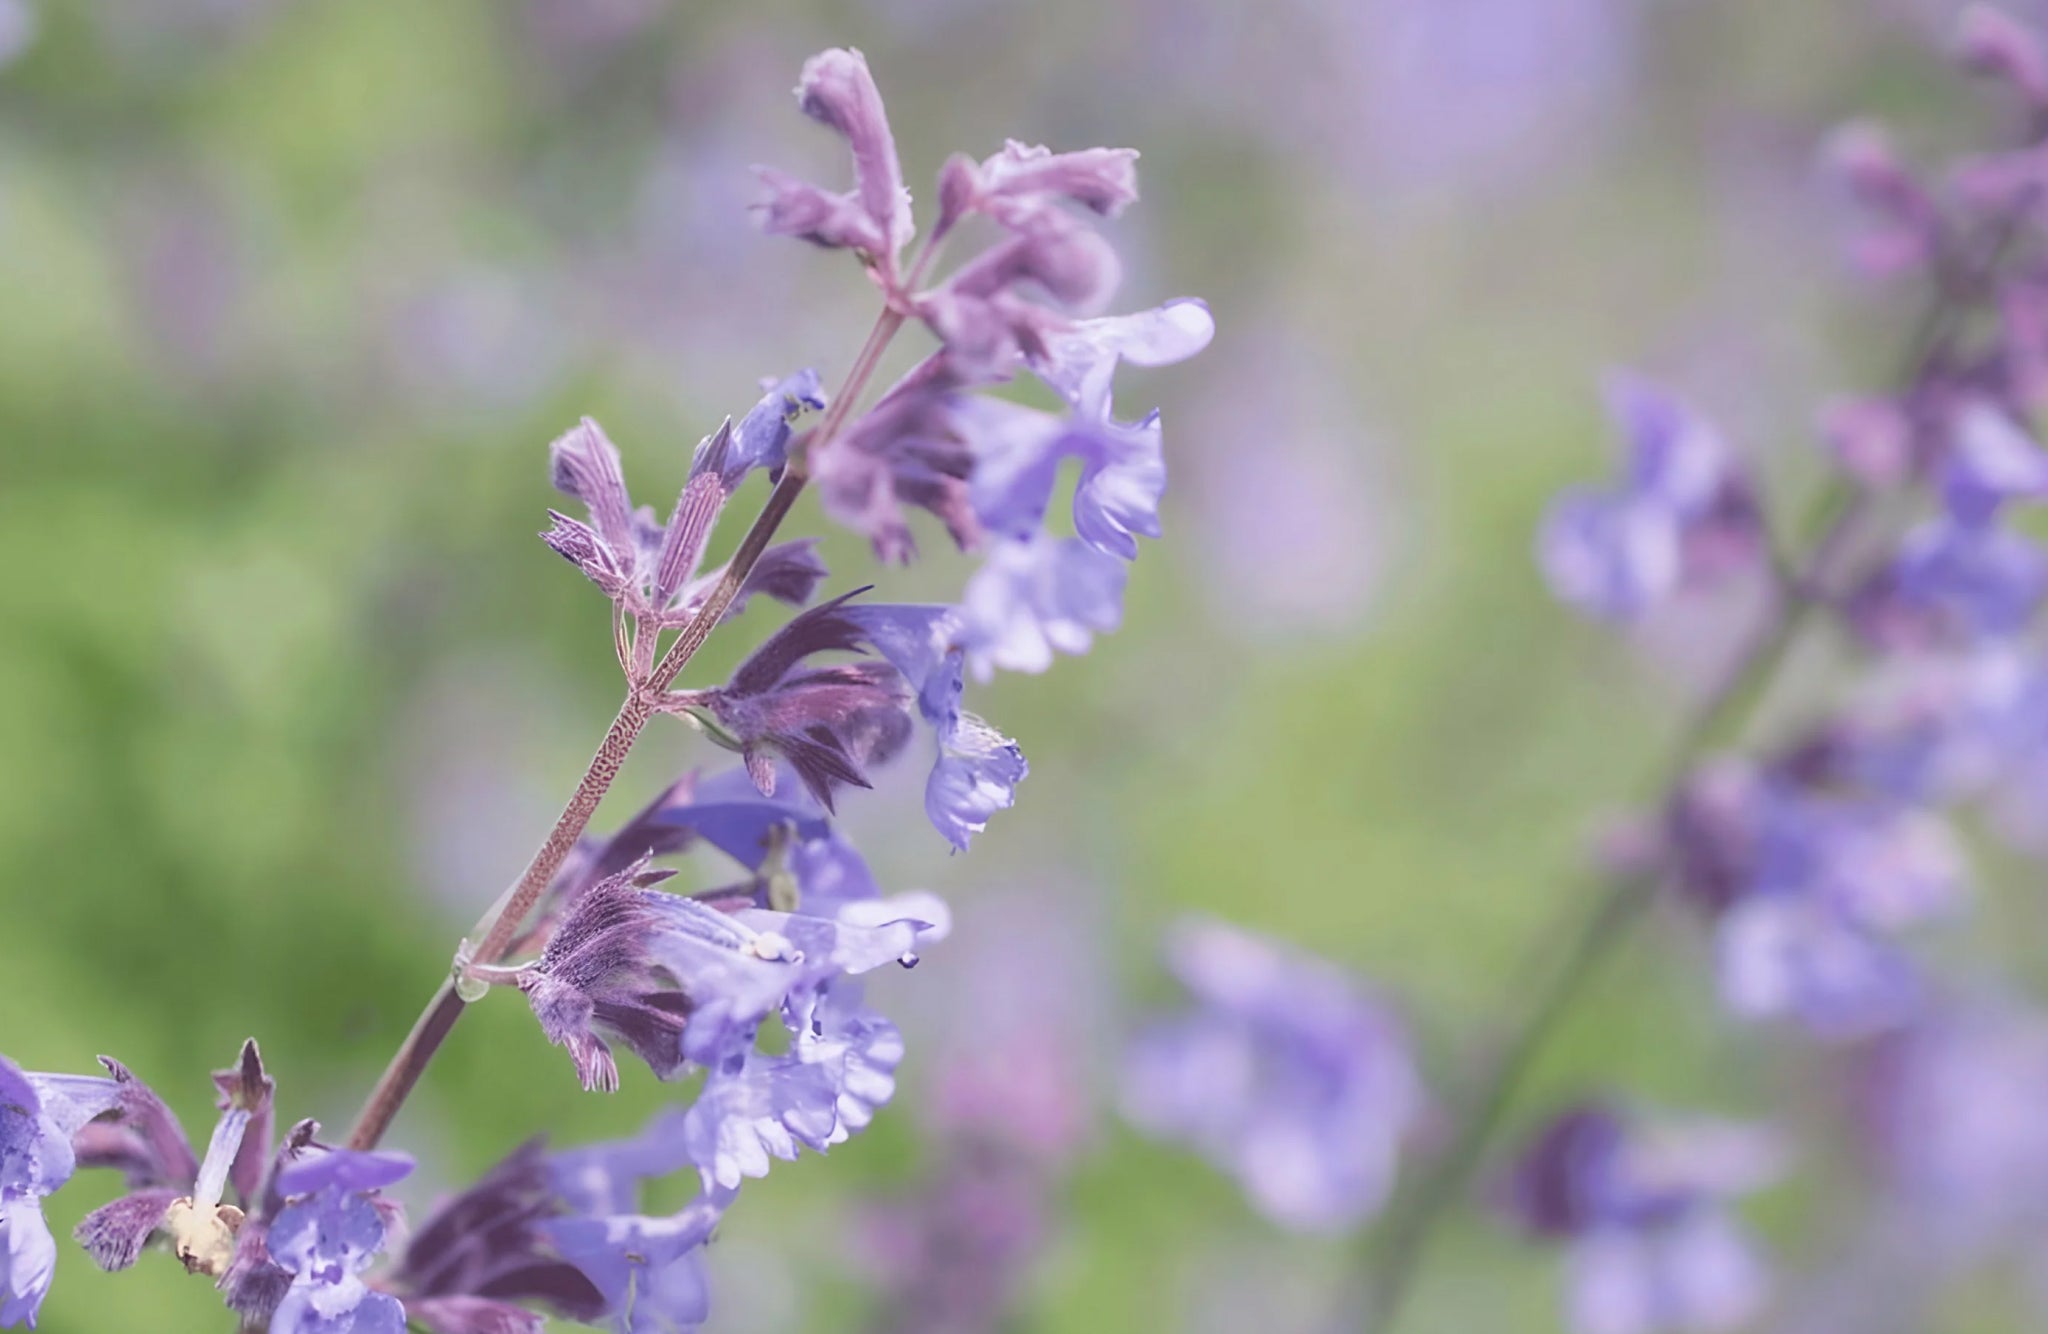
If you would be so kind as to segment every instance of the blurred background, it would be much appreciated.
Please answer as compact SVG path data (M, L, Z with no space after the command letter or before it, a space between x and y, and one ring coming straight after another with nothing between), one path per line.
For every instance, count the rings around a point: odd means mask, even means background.
M1275 1233L1213 1171L1118 1124L1103 1079L1132 1014L1167 995L1154 947L1176 913L1203 909L1310 948L1365 974L1409 1016L1432 1079L1462 1074L1540 933L1583 888L1586 855L1644 783L1743 610L1720 604L1621 641L1559 610L1529 559L1534 526L1555 489L1611 467L1597 377L1624 364L1668 380L1720 421L1791 513L1822 467L1811 423L1821 396L1880 384L1912 318L1912 297L1859 280L1844 259L1842 210L1811 171L1824 132L1852 114L1888 118L1915 152L1969 142L1985 110L1943 60L1944 0L1050 0L744 4L713 0L0 0L0 1048L29 1069L82 1070L107 1051L151 1081L199 1135L212 1118L208 1072L256 1034L292 1117L344 1127L476 914L525 864L617 702L602 601L541 545L548 441L586 412L606 425L646 498L671 496L697 437L756 398L759 378L815 364L834 382L872 317L872 293L845 258L758 236L746 215L756 160L839 180L839 146L795 113L789 91L806 54L839 43L868 53L918 193L947 153L1026 142L1139 147L1144 201L1112 227L1130 270L1119 309L1204 295L1220 335L1197 363L1125 376L1126 406L1164 408L1172 479L1166 534L1134 567L1125 629L1043 677L1003 677L977 701L1032 757L1021 802L957 859L923 822L912 772L846 804L885 888L933 887L956 903L960 937L879 997L912 1037L901 1094L865 1136L751 1187L711 1254L715 1331L885 1328L907 1197L944 1167L941 1053L1018 1017L1051 1026L1042 1072L1062 1088L1060 1166L1006 1327L1029 1331L1319 1329L1360 1242ZM1802 1042L1721 1022L1700 935L1674 916L1605 973L1541 1068L1530 1108L1593 1079L1653 1102L1827 1124L1833 1095ZM408 1189L417 1209L541 1129L561 1145L629 1131L676 1093L634 1071L616 1097L585 1096L515 997L495 996L450 1041L392 1137L425 1164ZM1552 1329L1556 1260L1468 1210L1419 1288L1410 1330ZM161 1261L106 1278L67 1245L41 1327L54 1333L220 1327L218 1298ZM1856 1199L1819 1165L1754 1213L1792 1279L1833 1262ZM2022 979L2045 915L2008 857L1968 933ZM607 828L686 766L723 761L677 727L649 735L598 823ZM2030 1328L2018 1283L1996 1281L1959 1297L1948 1330ZM965 569L928 540L925 564L880 579L891 596L946 597ZM823 533L838 587L869 578L868 553L807 506L788 531ZM106 1193L88 1176L51 1201L59 1235ZM715 639L700 678L720 679L751 633Z

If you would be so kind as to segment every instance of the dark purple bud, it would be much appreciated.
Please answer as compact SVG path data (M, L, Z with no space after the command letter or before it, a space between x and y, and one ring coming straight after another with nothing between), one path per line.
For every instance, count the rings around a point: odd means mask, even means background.
M799 614L760 645L734 672L726 693L741 696L761 694L777 684L799 661L812 654L831 651L860 651L866 640L866 633L858 621L841 612L846 603L870 589L864 586Z
M1505 1205L1517 1222L1536 1235L1550 1237L1571 1236L1604 1222L1617 1188L1615 1178L1623 1145L1623 1126L1612 1108L1594 1102L1574 1108L1556 1117L1526 1150L1508 1180Z

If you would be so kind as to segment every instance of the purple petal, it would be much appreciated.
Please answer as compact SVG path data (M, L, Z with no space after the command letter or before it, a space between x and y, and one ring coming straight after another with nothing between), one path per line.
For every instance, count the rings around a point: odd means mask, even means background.
M940 754L926 785L925 808L934 826L957 850L965 851L973 835L983 831L991 813L1014 805L1016 785L1028 775L1029 767L1018 745L972 714L962 713L952 731L940 738Z
M693 465L693 471L704 466L717 466L727 491L732 492L749 471L759 468L778 473L787 461L787 448L793 433L793 424L805 411L823 411L827 403L817 371L806 368L782 380L765 385L765 394L732 432L729 444L715 465L700 457Z
M333 1191L363 1192L381 1189L403 1179L411 1173L414 1165L410 1156L392 1152L366 1152L342 1149L332 1149L294 1162L279 1174L278 1191L288 1198ZM278 1250L274 1241L271 1249Z
M547 1220L541 1227L561 1253L585 1273L604 1295L617 1328L638 1331L683 1331L695 1328L708 1317L709 1300L701 1269L701 1250L722 1215L725 1199L700 1199L673 1216L662 1217L623 1215Z
M45 1222L36 1197L0 1194L0 1328L26 1324L32 1328L53 1280L56 1257L55 1241Z
M183 1192L177 1187L157 1187L124 1195L88 1214L75 1228L73 1237L103 1270L116 1271L131 1267L138 1258L151 1233L160 1226L170 1206Z
M1603 620L1626 621L1642 617L1677 589L1681 565L1680 531L1676 519L1662 507L1600 493L1573 491L1556 502L1546 516L1538 544L1539 563L1554 595L1584 613Z
M1040 532L1028 540L997 543L962 593L960 640L978 677L985 680L996 669L1037 673L1048 669L1056 652L1086 653L1096 632L1111 632L1120 625L1127 566L1079 539L1055 539Z
M887 242L856 193L834 193L772 167L756 166L753 171L764 190L752 206L766 234L797 238L829 249L848 248L878 256L888 250Z
M1910 1016L1921 995L1917 972L1895 945L1845 919L1839 911L1823 904L1766 895L1740 903L1724 917L1719 927L1718 962L1722 998L1732 1011L1746 1017L1795 1017L1819 1037L1853 1038L1896 1026Z
M1150 368L1178 363L1200 353L1214 337L1215 325L1206 302L1195 298L1178 298L1146 311L1079 322L1047 340L1043 356L1034 362L1032 370L1088 421L1109 421L1112 409L1111 384L1115 368L1121 361Z
M1017 205L1041 206L1054 198L1072 201L1102 216L1115 216L1137 198L1135 164L1138 152L1128 149L1098 148L1055 154L1043 146L1029 146L1012 139L1001 152L980 164L980 197L984 207L1000 218Z
M1963 409L1954 425L1952 441L1943 476L1943 495L1950 512L1958 521L1969 524L1985 523L2009 500L2048 497L2048 455L2003 411L1979 400Z

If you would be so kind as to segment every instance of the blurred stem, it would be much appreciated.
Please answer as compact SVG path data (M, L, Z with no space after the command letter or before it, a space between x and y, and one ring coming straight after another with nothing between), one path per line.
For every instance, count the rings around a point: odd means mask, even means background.
M1558 947L1542 951L1536 981L1523 995L1523 1017L1474 1092L1472 1104L1443 1155L1394 1214L1368 1269L1363 1328L1373 1334L1392 1328L1443 1214L1465 1189L1522 1080L1541 1049L1599 966L1654 900L1658 880L1652 875L1637 875L1602 887L1582 916L1576 912ZM1819 583L1867 509L1866 492L1849 493L1837 483L1824 499L1826 533L1817 541L1794 588L1781 595L1780 606L1692 718L1672 750L1654 791L1669 794L1719 737L1747 721L1822 600Z
M458 954L463 963L500 964L526 919L577 844L664 693L719 624L808 482L808 456L829 443L843 428L906 316L891 303L879 316L818 427L808 434L805 451L792 450L791 459L715 588L644 681L632 687L567 804L520 878L483 915ZM370 1093L346 1142L358 1151L375 1148L467 1005L458 987L460 964L444 979Z

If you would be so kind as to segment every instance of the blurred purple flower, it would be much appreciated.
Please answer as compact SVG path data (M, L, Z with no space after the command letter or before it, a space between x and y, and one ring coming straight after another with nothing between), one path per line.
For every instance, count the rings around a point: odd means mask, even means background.
M1613 622L1639 619L1681 592L1711 585L1759 565L1767 545L1762 517L1746 475L1717 430L1672 397L1644 382L1622 377L1609 386L1609 407L1629 450L1626 477L1617 489L1572 491L1555 503L1545 521L1538 545L1539 560L1555 595L1588 615Z
M1255 1207L1279 1224L1306 1231L1351 1227L1377 1210L1392 1189L1401 1145L1418 1127L1425 1099L1403 1031L1392 1015L1329 963L1216 921L1195 919L1177 924L1166 941L1168 965L1195 999L1193 1011L1142 1028L1127 1054L1122 1093L1123 1112L1142 1131L1191 1146L1236 1178Z
M1644 1129L1608 1106L1592 1104L1565 1111L1526 1150L1508 1184L1505 1203L1512 1216L1532 1234L1569 1243L1566 1314L1576 1334L1653 1334L1657 1331L1712 1331L1742 1326L1760 1309L1769 1284L1764 1264L1727 1210L1727 1201L1770 1184L1782 1171L1784 1150L1774 1136L1751 1127L1713 1121Z
M2048 1122L2035 1113L2048 1095L2048 1021L2031 1009L1997 1004L1975 1004L1939 1009L1870 1052L1861 1084L1863 1118L1881 1177L1931 1252L1950 1264L1976 1257L1998 1243L2033 1245L2048 1220Z
M1691 779L1671 807L1666 840L1676 887L1715 916L1722 998L1732 1011L1746 1017L1789 1016L1825 1037L1854 1037L1895 1025L1908 1017L1921 991L1915 970L1894 938L1901 931L1946 913L1961 899L1967 878L1964 860L1947 827L1936 816L1877 797L1830 795L1802 788L1786 776L1729 762L1706 766Z

